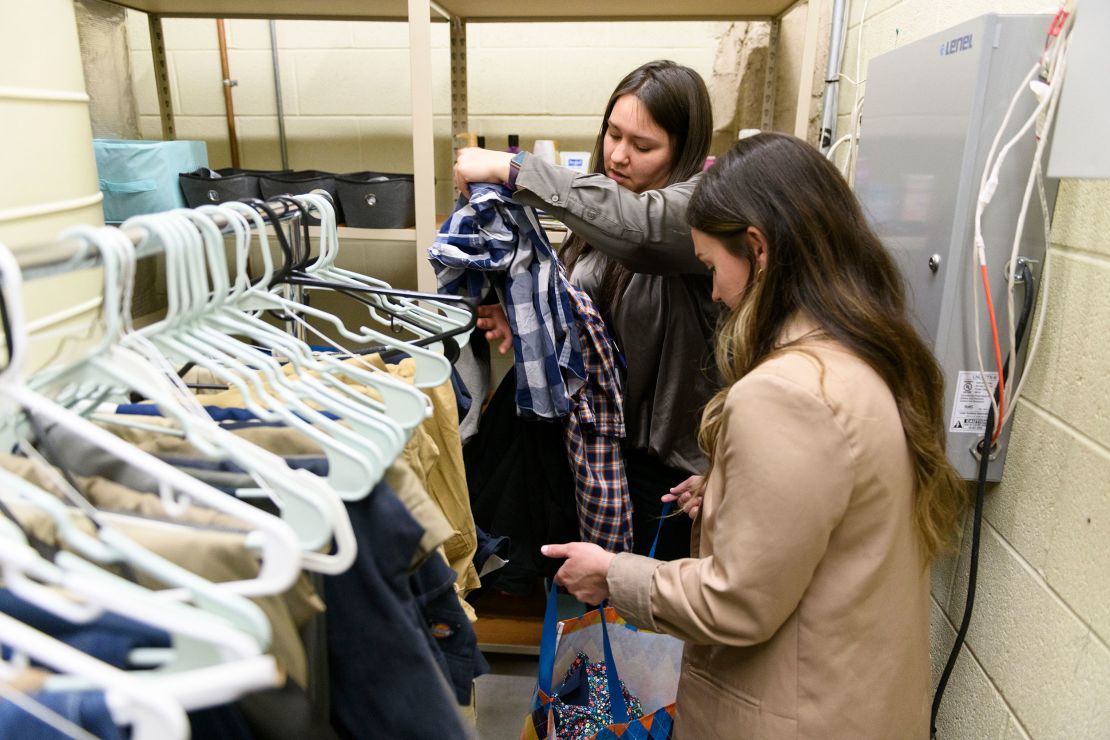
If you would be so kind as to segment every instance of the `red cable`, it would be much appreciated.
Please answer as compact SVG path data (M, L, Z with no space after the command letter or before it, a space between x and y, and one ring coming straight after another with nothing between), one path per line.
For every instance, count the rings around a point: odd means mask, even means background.
M981 263L980 268L984 289L986 303L990 320L996 363L998 382L998 408L996 429L992 437L992 444L997 440L1001 432L1003 421L1004 399L1003 366L998 328L990 288L986 265ZM984 451L984 454L989 454L989 451Z

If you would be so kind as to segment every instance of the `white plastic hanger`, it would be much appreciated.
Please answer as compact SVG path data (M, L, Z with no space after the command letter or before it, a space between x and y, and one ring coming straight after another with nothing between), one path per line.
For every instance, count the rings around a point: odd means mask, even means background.
M251 349L222 334L207 335L200 340L189 333L202 314L197 307L197 291L190 291L190 284L207 283L206 276L197 277L196 265L189 263L182 239L196 236L196 229L188 224L182 225L181 216L171 213L130 219L124 227L138 226L146 230L150 238L158 239L166 249L167 281L169 310L165 319L142 329L138 334L178 360L193 361L240 391L244 407L262 420L279 421L304 433L322 448L329 462L328 484L344 498L356 498L366 495L384 471L384 456L354 432L331 419L287 390L283 374L273 366L273 358L249 353ZM247 365L231 352L248 357L256 365ZM263 385L263 376L271 382ZM195 243L194 254L201 248Z
M3 614L0 620L0 635L16 635L12 640L3 640L16 651L26 651L47 665L64 670L109 690L108 703L117 724L133 724L134 738L147 731L140 724L150 724L153 733L156 718L161 718L162 732L172 732L181 709L193 710L229 703L249 692L275 686L280 678L273 657L261 654L258 642L203 611L171 602L86 562L69 552L57 553L57 564L42 559L22 538L22 533L8 520L0 518L0 564L7 584L31 577L44 580L98 607L93 617L107 609L140 622L167 630L173 640L172 661L156 670L133 674L108 666ZM72 677L49 678L45 689L75 688ZM31 603L58 614L53 607L62 600L56 593L49 598L39 598ZM156 697L149 704L141 697ZM138 710L132 705L139 698ZM12 588L21 599L26 597Z
M0 612L0 640L56 670L78 675L105 691L106 702L114 722L118 725L131 725L133 740L185 740L189 735L189 724L183 707L167 691L96 659Z
M414 383L417 387L436 387L447 381L451 373L451 365L448 359L442 355L425 348L416 346L365 326L360 327L360 333L351 332L335 315L284 298L271 291L266 297L256 292L251 293L252 299L247 301L241 301L240 306L246 310L270 310L275 309L308 314L332 325L340 336L352 342L360 344L373 343L397 350L412 357L415 363L415 372Z
M426 328L430 324L437 333L464 327L471 321L469 311L441 302L431 302L431 306L423 306L420 302L397 296L369 293L365 297L386 311L386 315L379 314L373 306L368 307L372 317L380 323L391 327L398 320L410 331L418 336L426 337L434 334ZM305 269L309 274L320 279L347 284L357 288L361 286L392 289L391 285L379 279L335 266L339 245L334 210L329 199L320 194L310 193L293 197L314 210L320 221L319 256L317 260ZM467 331L453 337L460 347L466 346L471 332Z
M5 411L0 417L0 440L4 441L4 449L9 449L20 436L14 422L24 411L34 414L46 424L57 424L83 437L93 444L164 483L167 491L172 490L181 496L237 518L257 532L252 540L260 552L260 569L255 579L217 584L220 589L243 595L266 595L283 593L294 583L300 572L301 555L296 536L290 527L279 519L219 491L156 458L141 451L101 428L61 407L28 388L21 379L25 359L27 340L23 319L21 281L18 266L9 250L0 244L0 286L9 318L11 350L7 367L0 371L0 408Z
M221 451L220 457L226 457L234 461L262 485L261 491L273 498L279 507L282 518L291 525L299 540L303 552L303 563L306 568L332 573L341 572L350 566L357 554L357 546L348 515L334 492L326 483L307 471L290 469L280 457L258 447L214 424L190 393L180 389L190 402L189 409L194 412L186 416L185 436L199 448L210 445ZM130 330L129 309L124 306L121 328L128 331L122 339L142 352L145 359L159 361L166 369L158 379L175 378L172 368L150 343ZM134 253L129 241L119 229L108 228L99 235L115 237L123 267L119 272L124 278L120 294L127 297L132 290L129 280L134 275ZM334 539L336 549L329 556L318 551ZM149 398L154 397L149 388L139 389ZM111 242L100 244L111 253ZM165 427L153 427L153 431L166 432ZM121 423L121 417L114 417L112 423Z
M375 369L367 371L349 367L326 356L313 355L312 349L296 338L236 308L237 300L250 291L249 277L245 272L245 259L238 259L235 286L246 284L246 289L228 294L220 307L211 313L210 320L223 329L244 334L288 359L299 372L299 380L318 394L316 401L338 411L346 411L357 430L371 438L384 452L384 458L389 462L398 455L412 430L430 414L427 397L409 385ZM383 398L380 403L357 391L336 376L343 375L375 389ZM267 249L263 254L267 275L271 270L270 256ZM220 212L220 206L198 208L201 212ZM256 226L264 229L264 223L255 211Z
M121 578L69 552L58 552L54 562L47 561L28 545L22 533L10 526L0 529L0 560L5 586L21 599L72 622L83 623L99 617L105 611L111 611L167 632L171 636L172 648L162 652L170 659L157 670L164 672L176 672L260 655L269 645L269 625L258 606L244 600L262 622L264 634L252 634L237 629L226 619L211 612L173 601ZM62 506L61 516L72 523L72 514ZM62 503L46 492L40 494L58 504ZM5 475L5 485L19 476ZM76 600L63 595L59 589L80 598ZM36 499L35 505L39 507L43 501Z

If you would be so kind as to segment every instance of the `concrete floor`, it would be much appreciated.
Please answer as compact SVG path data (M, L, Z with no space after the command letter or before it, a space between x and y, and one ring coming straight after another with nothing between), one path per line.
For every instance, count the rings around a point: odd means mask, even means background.
M489 653L484 655L491 666L491 672L476 679L476 695L478 740L514 740L519 737L531 701L538 668L537 656Z

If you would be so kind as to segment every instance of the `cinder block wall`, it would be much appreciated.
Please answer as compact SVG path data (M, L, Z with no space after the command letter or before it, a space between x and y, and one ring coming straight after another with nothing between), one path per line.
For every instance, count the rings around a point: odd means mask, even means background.
M519 134L522 147L530 149L535 138L556 139L563 150L590 150L609 94L625 74L646 61L664 57L693 67L708 81L712 73L718 37L729 24L720 22L571 23L467 24L470 129L485 136L488 148L505 148L507 133ZM290 167L347 172L361 170L412 172L412 165L407 25L401 22L278 21L276 25ZM215 20L208 19L165 19L164 26L178 138L202 139L208 143L210 163L219 168L230 164ZM226 26L231 76L239 82L233 93L243 167L280 167L280 156L269 29L267 21L228 20ZM449 38L446 24L436 23L432 28L438 211L449 210L452 195L450 120ZM146 15L129 12L128 34L143 137L161 138Z
M1110 738L1110 388L1106 383L1110 345L1105 336L1110 314L1110 181L1063 181L1058 197L1050 254L1052 264L1043 341L1017 411L1004 479L987 493L976 607L970 632L946 693L938 726L940 738L978 740ZM868 5L863 37L864 63L878 54L988 12L1054 12L1055 6L1040 0L980 0L972 2L921 0L874 0ZM938 678L959 624L966 595L970 530L966 528L960 553L941 561L933 571L933 677ZM853 77L862 0L852 0L844 72ZM851 84L841 88L839 132L847 132L853 97Z

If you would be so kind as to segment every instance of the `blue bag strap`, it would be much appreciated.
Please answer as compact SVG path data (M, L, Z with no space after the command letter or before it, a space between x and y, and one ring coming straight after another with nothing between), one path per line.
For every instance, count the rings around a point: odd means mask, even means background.
M600 605L606 680L610 697L611 715L613 724L623 724L629 721L628 711L624 700L615 660L612 651L605 614L607 604L604 600Z
M548 595L541 640L537 684L539 689L550 698L553 688L552 683L554 666L557 625L557 587L553 580ZM628 711L620 686L620 681L610 642L604 610L608 604L604 600L600 606L606 680L610 698L613 723L620 724L629 722ZM533 710L539 708L538 694L533 704Z
M158 184L155 180L147 179L123 182L114 182L103 179L99 179L99 189L104 192L121 193L138 193L151 191L158 189Z
M546 606L539 654L537 684L539 689L550 697L553 689L552 682L552 676L554 667L557 625L557 614L556 583L552 580ZM532 708L538 709L538 705Z
M654 558L664 524L669 513L673 505L674 501L669 501L664 503L661 511L659 523L656 534L648 554L648 558Z

